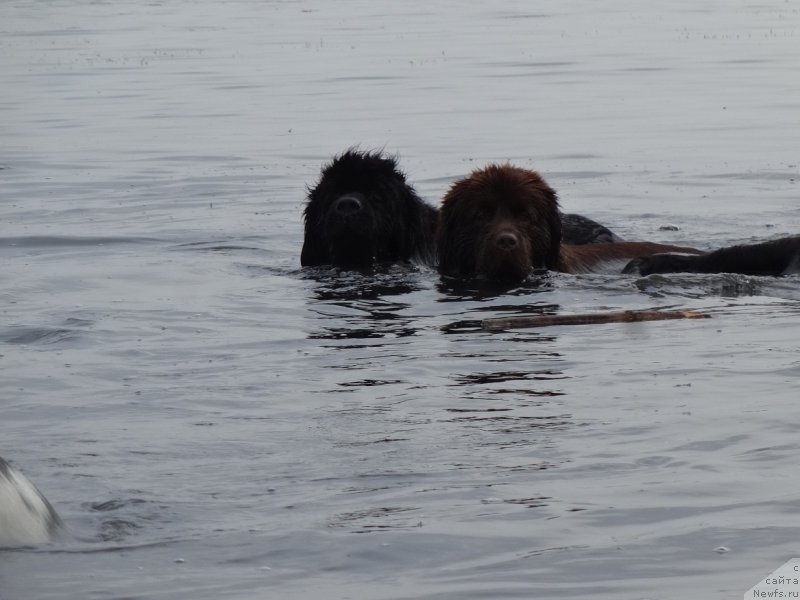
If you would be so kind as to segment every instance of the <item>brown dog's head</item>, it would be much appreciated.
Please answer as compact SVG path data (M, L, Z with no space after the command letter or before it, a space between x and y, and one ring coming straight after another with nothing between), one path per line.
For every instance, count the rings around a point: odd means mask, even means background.
M437 237L439 268L441 274L466 278L476 277L501 281L522 281L536 268L556 269L560 257L561 226L556 193L537 172L508 165L490 165L454 183L444 198L437 229Z

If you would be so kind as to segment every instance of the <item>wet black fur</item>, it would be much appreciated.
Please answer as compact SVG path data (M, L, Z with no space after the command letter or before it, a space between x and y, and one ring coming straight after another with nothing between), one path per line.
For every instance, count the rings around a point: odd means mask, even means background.
M416 261L430 264L434 259L434 233L437 211L420 198L398 167L397 160L380 152L349 149L323 167L318 182L308 190L307 203L304 212L305 234L300 263L304 266L329 265L352 267L363 267L382 262ZM341 203L342 198L348 198L344 210Z
M656 273L687 272L692 273L735 273L751 275L779 276L800 273L800 236L793 236L755 244L741 245L723 248L704 254L694 256L668 253L634 259L626 265L624 272L645 275Z
M608 243L622 241L613 232L603 225L582 215L576 214L565 214L561 213L562 229L562 242L566 244L581 245L599 243Z

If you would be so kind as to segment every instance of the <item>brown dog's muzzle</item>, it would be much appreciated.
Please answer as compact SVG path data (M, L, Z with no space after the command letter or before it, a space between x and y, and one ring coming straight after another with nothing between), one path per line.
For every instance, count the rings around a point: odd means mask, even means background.
M494 239L494 243L499 252L513 252L519 245L519 236L515 232L508 230L497 233Z
M489 228L484 239L484 243L480 245L476 266L477 276L490 280L503 281L523 281L529 274L531 269L530 252L530 246L526 237L512 224L505 223L499 226L495 225Z

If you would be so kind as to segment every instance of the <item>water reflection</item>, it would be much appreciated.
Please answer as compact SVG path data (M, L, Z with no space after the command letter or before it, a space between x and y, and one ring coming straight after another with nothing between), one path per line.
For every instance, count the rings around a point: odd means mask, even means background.
M469 424L494 433L529 433L533 430L564 430L574 424L570 415L515 416L511 415L499 415L485 416L469 415L446 419L445 422Z
M303 277L315 281L318 285L312 289L313 299L324 301L332 300L355 301L361 299L374 299L407 294L423 288L422 281L418 276L420 272L417 268L410 265L380 265L375 267L360 269L343 269L336 267L327 267L307 268L303 270Z
M437 285L437 289L440 294L439 302L455 302L470 301L485 302L501 297L516 297L551 291L554 289L554 280L552 274L547 272L537 272L521 284L517 283L512 284L474 279L466 280L448 277L441 277Z
M320 331L310 333L307 339L318 340L379 339L387 337L392 337L396 338L414 336L418 333L419 327L415 324L416 318L403 316L397 313L409 308L409 304L385 302L378 300L369 300L357 299L349 302L339 301L325 307L313 308L320 318L333 323L321 327ZM343 308L354 312L356 314L344 315L338 315L334 310L325 310L333 307Z
M350 512L346 512L334 515L329 522L329 527L346 529L354 533L368 533L392 529L407 530L421 526L420 516L406 513L415 513L420 510L419 507L390 507L372 507Z
M401 301L398 297L412 294L424 288L423 282L416 268L408 265L392 265L360 270L344 270L336 268L307 269L307 277L314 280L316 284L311 290L309 309L317 315L322 328L309 334L307 338L316 340L377 339L388 337L398 338L416 335L420 328L417 317L407 313L414 305L410 302Z
M463 375L458 375L454 377L455 385L464 385L468 386L489 384L501 382L518 381L549 381L555 379L566 379L562 371L544 370L531 372L525 371L503 371L488 373L474 373Z

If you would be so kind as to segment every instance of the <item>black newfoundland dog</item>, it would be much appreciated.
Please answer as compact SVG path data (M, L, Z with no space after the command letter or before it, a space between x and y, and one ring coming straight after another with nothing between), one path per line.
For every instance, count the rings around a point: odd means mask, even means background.
M305 235L301 258L302 266L332 265L350 267L363 267L382 262L416 261L430 264L434 258L434 233L437 216L437 210L423 202L400 170L396 159L381 153L350 149L335 158L322 169L318 182L309 189L304 213L305 223Z
M698 250L648 242L611 242L580 245L565 243L556 193L539 174L533 171L506 164L487 166L454 183L445 196L440 213L437 234L438 267L442 274L462 278L478 278L515 283L524 280L536 268L572 273L592 272L609 262L620 262L620 266L630 259L665 252L680 252L700 254Z
M359 268L382 262L414 261L426 264L435 263L435 233L438 211L422 201L399 168L397 158L375 151L362 151L350 148L323 167L318 182L308 190L305 218L305 235L301 258L302 266L330 265ZM561 230L565 242L575 245L617 241L617 237L606 227L582 215L558 213L561 220Z

